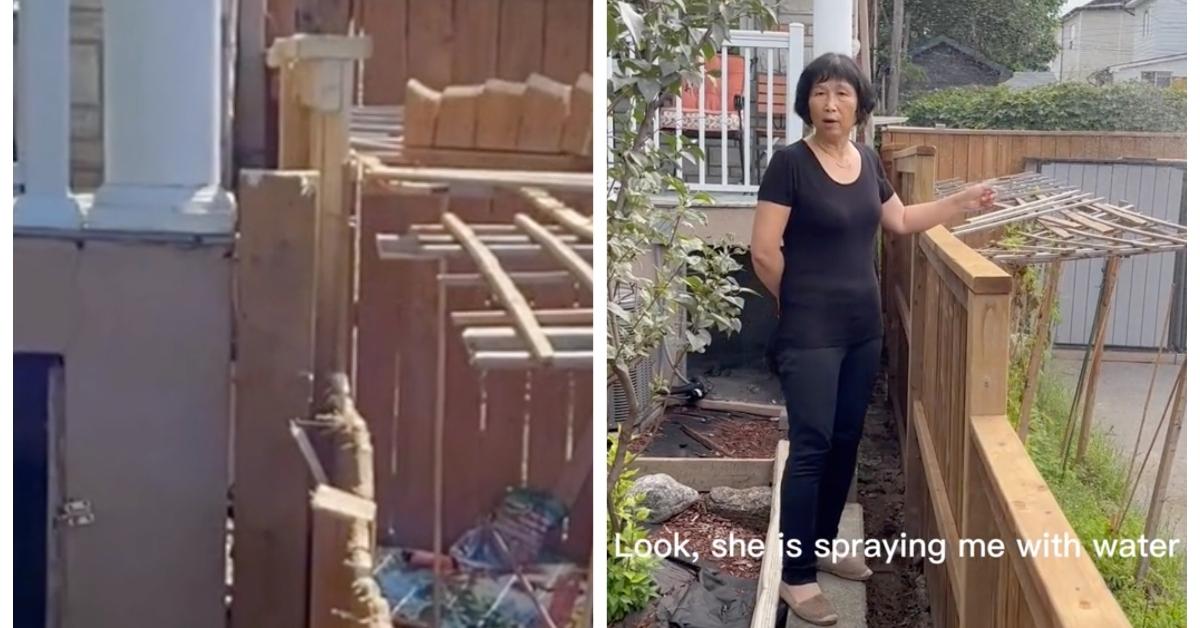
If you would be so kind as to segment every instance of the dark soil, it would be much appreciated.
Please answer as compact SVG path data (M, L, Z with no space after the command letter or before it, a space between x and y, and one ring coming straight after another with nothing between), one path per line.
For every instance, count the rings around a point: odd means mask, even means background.
M877 383L866 419L864 432L859 451L858 480L858 497L864 513L865 538L884 539L897 539L904 528L904 481L897 432L897 424L886 397L886 386L882 377ZM889 564L869 563L875 573L867 582L867 624L874 627L903 628L924 628L932 626L925 580L919 563L901 559Z
M679 539L689 539L688 549L696 552L701 560L723 573L756 581L759 575L761 559L740 555L717 558L713 555L712 544L715 539L729 539L731 534L736 538L748 542L754 539L765 539L767 521L763 521L760 526L752 527L720 517L707 511L704 501L700 500L684 511L650 531L648 536L651 540L662 539L672 540L677 532Z

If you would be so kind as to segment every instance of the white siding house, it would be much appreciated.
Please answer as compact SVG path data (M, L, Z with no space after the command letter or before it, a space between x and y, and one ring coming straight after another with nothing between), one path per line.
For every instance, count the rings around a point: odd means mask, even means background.
M1111 65L1132 61L1134 48L1135 18L1126 8L1123 0L1094 0L1070 11L1060 20L1058 36L1061 49L1051 68L1062 82L1086 82L1092 74Z
M1128 60L1138 61L1186 53L1186 0L1132 0L1126 4L1126 9L1131 11L1135 22L1133 56Z

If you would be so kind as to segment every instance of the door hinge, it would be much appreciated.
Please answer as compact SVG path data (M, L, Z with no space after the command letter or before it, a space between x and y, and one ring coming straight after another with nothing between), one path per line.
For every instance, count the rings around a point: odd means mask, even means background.
M60 505L54 522L58 525L64 525L67 527L79 527L91 525L95 520L95 516L93 512L91 503L87 500L69 500Z

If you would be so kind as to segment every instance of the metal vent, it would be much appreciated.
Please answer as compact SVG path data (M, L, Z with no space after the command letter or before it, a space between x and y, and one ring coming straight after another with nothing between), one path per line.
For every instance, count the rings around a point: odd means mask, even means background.
M651 383L653 375L651 358L644 358L634 365L630 373L635 395L639 407L645 408L650 401L651 395ZM615 429L618 423L627 420L630 415L630 405L628 399L619 383L613 382L608 385L607 396L607 409L609 429ZM626 311L633 312L637 305L637 298L636 293L629 289L618 289L617 303ZM621 327L628 327L625 323Z

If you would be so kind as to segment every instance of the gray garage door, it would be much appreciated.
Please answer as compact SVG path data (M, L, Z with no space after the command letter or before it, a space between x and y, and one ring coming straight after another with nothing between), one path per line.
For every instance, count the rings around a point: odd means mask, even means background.
M1143 255L1124 259L1121 264L1106 336L1106 345L1145 349L1157 347L1162 336L1164 320L1168 328L1168 349L1182 351L1185 343L1184 253L1180 252ZM1176 162L1055 160L1033 160L1026 167L1112 201L1131 203L1137 211L1163 219L1186 224L1185 201L1186 165ZM1064 264L1059 293L1060 321L1053 332L1056 344L1079 345L1088 344L1105 261L1096 259L1075 261ZM1171 292L1178 292L1172 307Z

